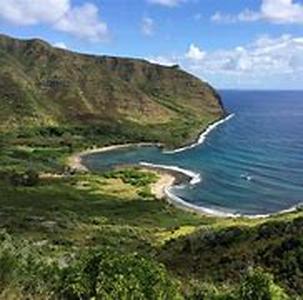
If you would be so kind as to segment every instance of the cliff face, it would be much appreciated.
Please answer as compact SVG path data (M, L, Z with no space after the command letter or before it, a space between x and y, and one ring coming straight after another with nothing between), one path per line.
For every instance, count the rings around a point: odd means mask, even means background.
M190 119L201 126L223 116L224 110L220 99L213 88L195 77L179 69L178 66L166 67L150 63L143 60L102 56L85 55L55 48L42 40L18 40L0 34L0 128L17 127L21 125L39 126L69 124L97 124L101 122L117 123L130 122L140 124L140 126L154 126L166 124L172 124L177 121L186 123Z

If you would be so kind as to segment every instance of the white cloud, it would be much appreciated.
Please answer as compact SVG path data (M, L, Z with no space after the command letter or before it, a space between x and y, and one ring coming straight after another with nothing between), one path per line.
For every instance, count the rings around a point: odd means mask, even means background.
M147 1L153 4L156 4L169 7L173 7L178 5L181 4L181 3L187 1L185 0L149 0Z
M220 12L216 12L211 18L212 22L223 23L234 23L239 21L246 22L252 22L260 20L264 20L269 22L283 24L292 23L303 24L303 5L298 3L294 2L294 0L263 0L259 11L254 11L247 9L243 11L236 15L226 14Z
M237 17L238 20L240 21L247 22L251 22L258 21L261 17L261 15L257 12L252 11L248 9L245 9L245 10L239 13Z
M201 63L199 67L210 72L220 72L226 74L233 73L251 75L269 76L270 74L293 73L299 70L303 71L303 66L302 62L303 54L303 43L301 38L294 38L289 35L283 35L278 38L262 37L248 45L228 50L219 50L209 53Z
M35 25L44 24L49 25L56 30L68 33L77 37L93 41L105 40L108 36L108 31L107 24L99 19L99 11L96 5L86 2L79 6L73 6L71 0L7 0L0 0L0 18L16 25Z
M223 13L218 11L218 12L211 16L211 20L212 22L221 23L233 23L238 21L237 17L232 15L226 14Z
M239 15L225 14L221 12L217 12L213 15L211 17L211 21L215 22L216 23L222 23L224 24L242 22L253 22L262 19L262 15L259 13L247 9L237 14Z
M152 36L154 32L154 23L153 19L149 18L150 17L145 17L142 19L141 30L142 34L148 36Z
M108 29L106 23L99 20L98 13L98 8L93 4L89 3L85 3L81 6L77 6L69 10L54 26L57 29L64 32L69 33L80 38L89 40L93 42L104 40L108 37Z
M70 8L70 4L69 0L46 0L42 1L38 0L0 0L0 17L8 21L17 25L33 25L41 23L51 23L55 22L63 16Z
M298 3L292 0L263 0L261 7L261 13L264 19L271 20L269 21L280 23L303 23L303 5Z
M67 49L67 45L63 42L57 42L53 44L54 47L63 49Z
M194 61L199 61L203 60L206 54L207 53L203 51L198 47L193 44L191 44L189 48L187 53L185 54L186 58L187 58Z
M240 46L230 49L219 49L212 51L205 52L193 44L190 47L188 51L181 56L167 57L160 56L156 59L158 63L167 65L178 64L183 68L195 74L201 78L205 78L220 86L260 88L258 87L277 88L302 88L301 79L303 75L303 37L294 37L290 35L283 35L276 38L272 38L268 36L262 36L249 44Z

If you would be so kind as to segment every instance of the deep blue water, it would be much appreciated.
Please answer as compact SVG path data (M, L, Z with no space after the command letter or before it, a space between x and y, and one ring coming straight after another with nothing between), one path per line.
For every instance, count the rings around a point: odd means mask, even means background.
M183 152L172 154L163 154L160 149L153 147L122 149L106 153L89 155L83 160L90 169L98 170L110 167L116 164L135 163L142 161L167 165L174 165L200 173L203 180L197 185L187 185L182 188L173 188L173 193L184 200L196 205L220 211L253 215L273 213L284 210L303 202L303 92L290 92L222 91L221 93L225 106L229 112L235 113L234 118L219 126L210 133L203 144Z

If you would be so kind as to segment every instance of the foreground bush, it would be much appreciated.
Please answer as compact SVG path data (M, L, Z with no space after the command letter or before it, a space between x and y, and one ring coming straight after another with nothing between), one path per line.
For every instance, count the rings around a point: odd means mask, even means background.
M189 291L188 290L185 296L186 300L288 300L290 299L285 293L283 289L274 283L272 275L265 272L260 268L249 268L247 272L243 277L241 281L239 286L231 287L224 287L224 286L219 289L211 284L205 284L197 282L192 282Z
M300 215L293 218L283 218L275 220L269 220L261 224L254 226L245 226L241 225L229 226L217 229L213 228L206 229L202 228L188 235L176 239L172 239L165 244L160 251L159 260L163 262L167 268L184 276L192 276L202 281L206 281L210 280L215 283L228 282L232 284L238 284L242 278L243 270L246 270L250 265L259 266L273 275L277 283L285 288L290 295L302 297L303 293L303 217Z
M21 299L125 299L181 299L178 285L168 274L163 266L153 261L134 254L122 255L104 250L85 251L77 255L66 254L58 258L48 256L49 248L31 244L25 241L17 241L3 231L0 235L0 299L6 299L10 298Z
M284 293L283 289L274 283L273 278L270 274L264 272L259 268L255 269L249 269L246 276L243 281L240 287L239 295L239 299L244 300L285 300L289 299L285 293Z
M106 251L99 251L84 255L74 264L64 270L62 278L62 296L67 299L152 299L179 299L181 298L178 292L178 287L174 281L170 278L163 267L150 260L134 255L116 255Z
M238 285L224 286L217 286L199 281L194 281L180 294L180 285L167 272L164 267L151 259L134 254L123 254L105 249L83 250L76 253L77 249L71 247L69 252L58 251L57 255L53 253L54 248L50 245L38 243L31 243L25 240L13 238L5 232L0 232L0 299L86 299L100 299L109 300L113 299L132 300L155 300L176 300L180 299L193 300L289 300L283 289L274 283L273 276L265 272L261 268L249 269Z
M9 290L18 291L19 294L37 296L42 295L49 298L53 295L60 281L60 271L55 260L51 260L44 254L41 249L27 242L28 241L13 239L11 236L4 232L0 232L0 299L9 299L14 297L5 296Z

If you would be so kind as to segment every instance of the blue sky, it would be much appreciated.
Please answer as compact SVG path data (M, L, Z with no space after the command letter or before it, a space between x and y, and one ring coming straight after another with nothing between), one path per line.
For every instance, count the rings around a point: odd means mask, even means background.
M0 0L0 32L23 38L39 37L48 41L54 45L82 52L144 58L156 63L167 64L179 64L188 71L220 88L263 89L303 89L301 81L303 73L303 1L283 0L86 0Z

